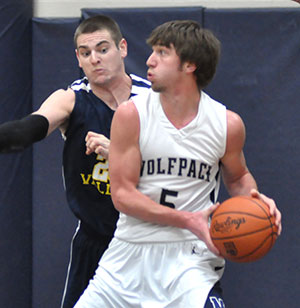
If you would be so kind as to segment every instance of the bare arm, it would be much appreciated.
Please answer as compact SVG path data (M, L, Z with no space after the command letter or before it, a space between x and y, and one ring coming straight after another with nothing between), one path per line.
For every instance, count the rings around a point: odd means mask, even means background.
M60 89L52 93L43 103L38 110L32 114L38 114L43 116L48 119L49 125L48 131L48 135L52 133L56 128L60 128L62 132L64 132L70 115L74 107L75 101L75 94L72 89L68 88L67 90Z
M56 128L60 126L63 132L63 125L66 125L70 114L74 106L75 96L74 92L69 88L67 91L59 90L53 93L41 106L38 111L21 119L6 122L0 125L0 153L9 153L23 150L34 143L40 141L52 132Z
M275 215L276 219L276 224L278 227L278 233L281 234L281 213L277 208L274 200L258 192L255 180L247 167L243 151L245 140L245 128L242 119L235 113L231 111L227 111L227 136L226 151L224 156L221 160L222 165L221 165L224 183L228 191L231 196L242 195L247 195L261 199L269 206L271 215Z
M207 210L194 213L181 211L158 204L137 190L137 186L139 179L141 164L141 155L139 147L139 119L137 111L133 103L129 101L119 106L113 118L111 132L111 139L109 157L109 172L110 176L112 197L115 207L121 212L142 220L162 225L167 225L179 228L184 228L189 230L195 234L207 244L208 248L218 255L218 251L213 244L209 235L208 222L208 217L216 207L216 205Z
M227 135L226 150L225 154L221 160L221 164L223 179L226 188L231 196L240 195L250 195L251 189L257 189L256 183L253 177L247 168L245 159L243 151L245 140L245 128L242 119L234 112L227 110Z

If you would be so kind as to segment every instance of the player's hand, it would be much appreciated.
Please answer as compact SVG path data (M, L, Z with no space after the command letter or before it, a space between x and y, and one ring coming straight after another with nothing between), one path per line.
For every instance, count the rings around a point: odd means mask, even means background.
M300 0L294 0L292 1L296 2L300 4Z
M268 197L263 194L258 192L256 189L252 189L251 192L251 196L255 198L257 198L261 200L268 205L270 210L270 214L273 216L275 216L275 223L278 228L278 236L280 235L282 230L281 217L281 213L278 209L274 200Z
M89 155L92 153L101 154L106 160L108 157L110 141L110 140L104 136L104 135L89 131L87 134L85 139L86 143L86 154Z
M208 222L210 216L216 209L219 205L219 203L213 205L209 208L205 210L196 212L190 213L191 215L188 220L187 227L187 229L191 231L193 233L201 240L207 245L208 249L216 255L221 256L219 251L215 246L212 241L209 231L209 227Z

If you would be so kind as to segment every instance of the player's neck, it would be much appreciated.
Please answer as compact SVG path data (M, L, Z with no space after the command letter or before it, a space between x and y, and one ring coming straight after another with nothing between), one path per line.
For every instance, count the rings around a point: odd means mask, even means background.
M121 74L114 78L110 80L105 84L101 85L95 85L92 89L93 93L109 106L110 108L114 110L123 102L127 100L130 96L132 84L131 78L124 72L124 74Z
M173 92L174 93L167 92L161 93L160 96L161 103L165 114L169 120L177 129L181 129L187 125L197 116L199 107L201 92L197 91L187 92L182 92L177 93Z

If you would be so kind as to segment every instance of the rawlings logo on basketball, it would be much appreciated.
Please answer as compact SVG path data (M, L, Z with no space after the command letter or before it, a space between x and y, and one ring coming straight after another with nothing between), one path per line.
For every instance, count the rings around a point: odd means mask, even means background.
M216 220L212 227L216 232L227 233L231 231L233 229L231 228L239 229L240 225L246 223L246 219L244 217L232 219L229 215L224 222L218 222L220 221Z
M275 216L270 215L269 207L261 200L257 198L246 196L236 196L226 200L220 204L212 216L211 221L210 233L213 243L219 251L222 256L227 259L236 262L252 262L258 260L268 253L276 241L278 229L275 223Z

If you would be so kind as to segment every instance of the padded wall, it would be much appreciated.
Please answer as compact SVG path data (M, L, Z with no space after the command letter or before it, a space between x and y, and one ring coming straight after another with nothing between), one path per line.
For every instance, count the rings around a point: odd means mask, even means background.
M63 292L69 259L70 243L77 223L67 205L62 180L62 157L63 141L60 132L56 131L46 139L34 145L33 160L33 228L33 308L41 307L46 308L59 307ZM33 107L35 111L45 99L54 91L61 88L66 89L69 84L80 77L80 73L75 55L73 41L73 35L80 19L43 19L33 18Z
M0 181L1 185L0 194L0 262L1 266L0 275L0 306L8 308L22 307L27 308L31 307L31 261L32 257L31 250L31 187L32 167L31 150L29 149L19 154L0 155ZM12 0L0 0L0 88L0 123L10 120L19 119L31 111L31 33L30 22L32 15L32 1Z
M245 149L249 167L257 180L260 190L275 199L283 215L283 232L269 255L257 262L249 264L236 264L228 262L223 281L227 307L241 307L245 308L262 307L298 307L300 298L298 287L300 280L298 260L300 249L298 236L300 229L298 221L300 212L298 204L300 203L298 182L300 177L299 163L300 143L299 137L300 125L299 121L300 75L300 9L262 9L258 10L205 10L205 21L204 26L215 31L223 46L221 62L217 74L208 91L213 96L241 115L244 120L247 131L247 139Z

